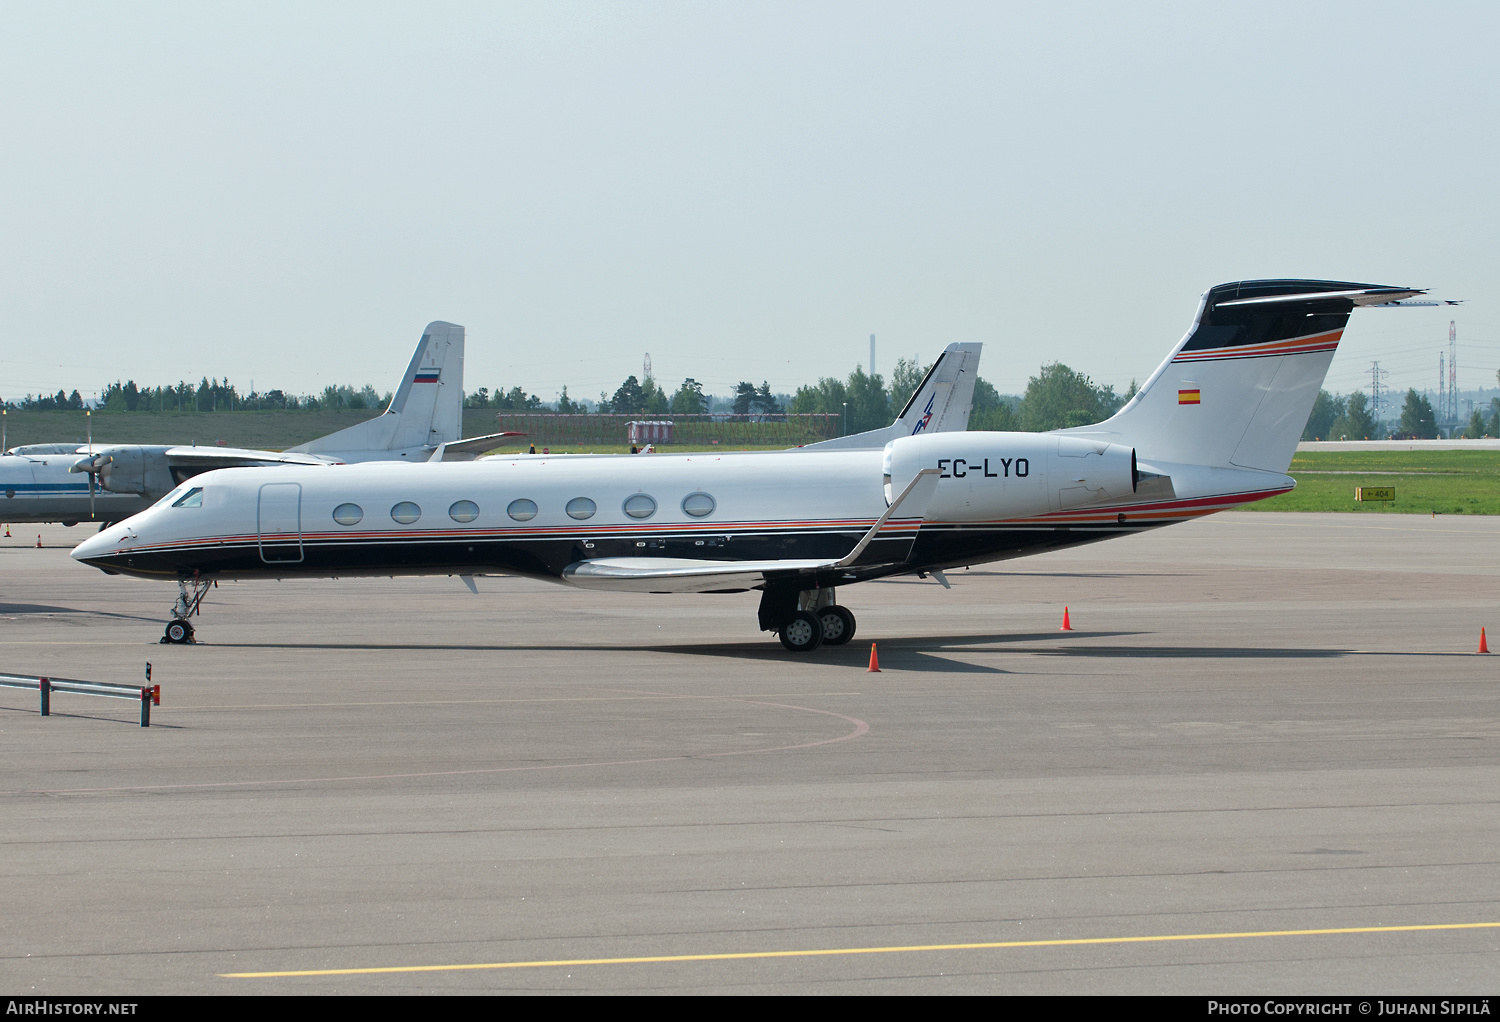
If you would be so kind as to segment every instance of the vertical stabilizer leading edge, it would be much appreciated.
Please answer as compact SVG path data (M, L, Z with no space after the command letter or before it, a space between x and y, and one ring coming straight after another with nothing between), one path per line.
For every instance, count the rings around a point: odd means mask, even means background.
M805 446L798 449L813 451L879 449L896 438L920 434L967 430L982 347L982 343L954 343L947 347L930 368L919 386L890 426Z
M290 449L289 452L337 456L346 461L369 460L374 457L389 458L394 451L426 452L461 439L465 327L437 320L426 327L391 403L382 415Z
M1214 286L1203 296L1193 326L1127 405L1103 423L1056 432L1129 445L1150 462L1286 473L1353 308L1398 304L1421 290L1336 281L1283 279L1241 281Z

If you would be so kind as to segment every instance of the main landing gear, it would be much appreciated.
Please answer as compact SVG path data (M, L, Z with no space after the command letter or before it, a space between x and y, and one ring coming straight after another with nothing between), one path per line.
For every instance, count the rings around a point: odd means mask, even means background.
M856 628L855 616L846 608L835 603L835 589L828 588L801 592L790 592L768 589L763 594L760 614L762 629L776 631L784 647L793 652L809 652L824 644L834 646L845 644L853 638Z
M172 612L173 618L166 627L164 637L159 641L163 644L188 644L194 642L194 629L188 618L199 615L201 603L209 590L217 586L217 581L201 579L196 573L190 578L179 578L180 593Z

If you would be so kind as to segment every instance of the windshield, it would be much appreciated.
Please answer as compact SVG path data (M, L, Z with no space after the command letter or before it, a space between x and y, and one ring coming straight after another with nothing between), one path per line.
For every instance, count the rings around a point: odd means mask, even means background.
M155 503L152 507L158 507L174 505L181 498L191 489L194 489L190 483L183 483L168 493ZM201 490L201 486L195 489Z

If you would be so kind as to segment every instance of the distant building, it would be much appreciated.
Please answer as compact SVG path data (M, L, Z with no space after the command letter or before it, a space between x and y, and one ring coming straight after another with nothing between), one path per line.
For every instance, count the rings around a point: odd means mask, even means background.
M626 422L628 442L632 444L663 443L670 443L673 439L675 423L671 421L633 421Z

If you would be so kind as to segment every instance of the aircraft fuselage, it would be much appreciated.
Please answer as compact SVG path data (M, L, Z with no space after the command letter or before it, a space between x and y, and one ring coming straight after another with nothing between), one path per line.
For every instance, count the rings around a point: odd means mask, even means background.
M87 541L74 557L107 570L161 579L191 575L222 578L510 573L566 581L565 569L581 562L623 557L738 562L836 560L848 554L887 510L890 461L880 450L851 452L519 457L457 464L373 465L222 470L195 477L146 512ZM898 486L926 466L939 473L935 495L914 519L882 529L853 564L805 579L808 588L899 572L978 563L1091 541L1202 515L1290 488L1285 476L1231 472L1214 493L1176 493L1167 501L1132 494L1129 449L1115 448L1117 465L1106 466L1104 446L1052 435L973 432L910 438L893 443ZM1078 471L1092 459L1095 477L1110 472L1114 493L1079 489ZM1089 458L1058 456L1074 447L1089 449Z

